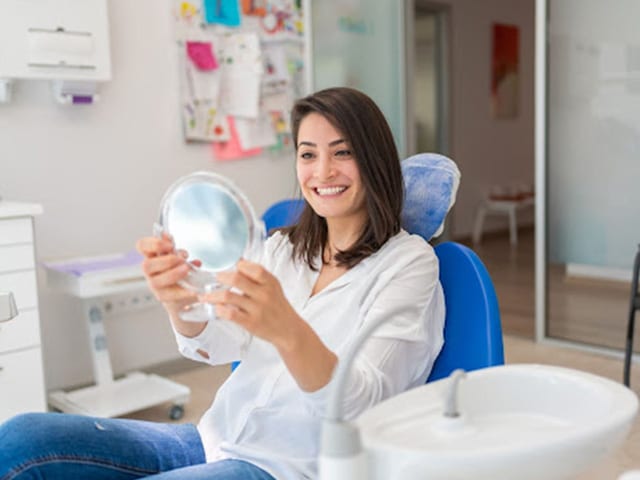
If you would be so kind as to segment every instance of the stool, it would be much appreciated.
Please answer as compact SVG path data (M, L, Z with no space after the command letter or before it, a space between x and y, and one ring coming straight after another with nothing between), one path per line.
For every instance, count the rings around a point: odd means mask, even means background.
M477 209L472 236L472 240L474 244L479 244L481 240L484 220L487 215L507 215L509 220L510 242L512 246L517 246L517 219L516 215L518 210L530 207L535 204L534 197L530 196L522 199L506 199L502 200L488 199L484 200Z

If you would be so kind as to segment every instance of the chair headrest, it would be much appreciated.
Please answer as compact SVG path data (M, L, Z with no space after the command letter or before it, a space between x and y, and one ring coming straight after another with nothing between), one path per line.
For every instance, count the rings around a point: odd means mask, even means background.
M427 241L441 234L444 229L444 222L447 214L455 202L457 192L461 176L459 169L453 161L445 156L433 153L420 153L412 156L402 161L401 165L405 188L405 200L402 215L403 228L410 233L421 235Z

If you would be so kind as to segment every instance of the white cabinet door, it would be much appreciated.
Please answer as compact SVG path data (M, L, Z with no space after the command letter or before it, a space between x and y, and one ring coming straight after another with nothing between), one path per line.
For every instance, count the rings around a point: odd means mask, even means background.
M0 354L0 423L16 414L26 412L41 412L46 410L44 384L41 353L40 348L33 348L10 353Z

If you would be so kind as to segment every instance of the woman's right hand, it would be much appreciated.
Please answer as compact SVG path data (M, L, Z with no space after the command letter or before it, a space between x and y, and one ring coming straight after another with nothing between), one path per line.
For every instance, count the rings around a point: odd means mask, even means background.
M168 312L177 330L188 336L192 336L204 328L204 324L195 324L191 322L185 322L180 319L179 313L184 307L198 301L196 294L180 286L178 282L186 277L190 269L187 260L187 253L180 250L176 251L172 239L164 233L161 238L155 237L145 237L138 240L135 248L145 257L142 263L142 270L149 288L154 295L163 305ZM194 262L195 266L199 264L198 260Z

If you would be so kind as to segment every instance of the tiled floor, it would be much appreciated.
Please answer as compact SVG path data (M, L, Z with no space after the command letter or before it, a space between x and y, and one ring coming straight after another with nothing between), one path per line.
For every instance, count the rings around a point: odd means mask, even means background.
M487 237L482 246L475 248L485 262L495 283L501 307L505 337L505 354L507 363L536 363L560 365L587 371L619 381L622 375L622 360L547 344L537 344L532 341L534 328L533 323L534 308L533 297L533 246L532 233L520 237L521 244L519 249L509 249L507 239L493 239ZM196 422L211 402L216 390L230 372L228 367L205 367L197 367L169 376L175 380L190 386L192 390L192 398L181 421ZM615 480L622 472L632 469L640 469L640 419L636 419L629 436L621 448L598 465L572 480ZM167 422L168 405L163 405L131 415L136 418ZM640 395L640 365L634 365L632 372L632 388ZM501 247L501 242L505 242L506 248Z

